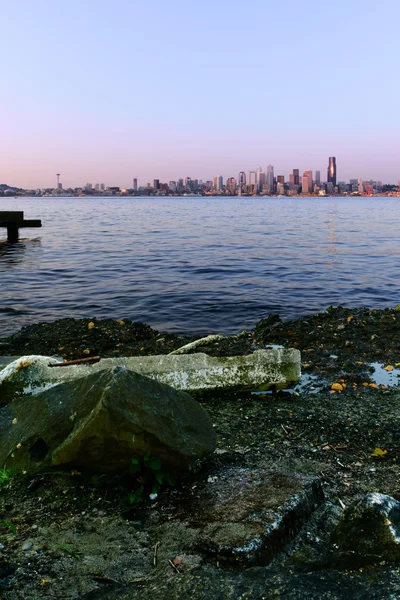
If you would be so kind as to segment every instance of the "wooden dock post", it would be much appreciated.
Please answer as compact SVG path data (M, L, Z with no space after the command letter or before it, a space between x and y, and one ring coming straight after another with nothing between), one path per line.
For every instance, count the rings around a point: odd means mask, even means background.
M8 242L13 243L18 241L19 237L19 229L29 227L42 227L41 220L25 220L23 211L0 211L0 227L4 227L7 228L7 238Z

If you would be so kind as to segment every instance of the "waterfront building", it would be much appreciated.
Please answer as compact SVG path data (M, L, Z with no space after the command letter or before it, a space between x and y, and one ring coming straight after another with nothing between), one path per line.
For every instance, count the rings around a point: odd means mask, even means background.
M294 174L289 174L289 184L290 186L294 186L295 184L295 178Z
M302 178L302 193L305 194L309 193L310 189L309 188L309 177L306 175L305 174Z
M360 194L364 193L364 187L363 183L362 178L359 178L358 183L358 191Z
M85 187L85 191L90 192L92 191L93 187L91 183L86 183Z
M277 178L277 183L282 184L286 183L285 182L285 176L283 175L278 175Z
M327 182L333 184L333 187L336 187L337 183L337 172L336 157L329 157L329 162L327 172Z
M319 170L315 172L315 183L319 188L321 184L321 179L320 172Z
M100 185L100 191L105 191L105 185L106 184L102 183Z
M95 185L95 191L98 192L100 191L100 185L101 184L97 183Z
M300 173L299 169L293 169L293 173L294 181L293 180L294 185L299 185L300 183L300 177L299 173Z
M136 192L138 188L138 182L137 178L133 178L133 190Z
M155 190L159 190L160 188L160 183L159 179L154 179L153 182L153 189Z
M177 186L176 181L169 181L168 187L170 188L168 189L174 193L177 191Z
M246 176L245 172L241 171L240 173L239 171L238 184L239 186L244 185L246 185Z

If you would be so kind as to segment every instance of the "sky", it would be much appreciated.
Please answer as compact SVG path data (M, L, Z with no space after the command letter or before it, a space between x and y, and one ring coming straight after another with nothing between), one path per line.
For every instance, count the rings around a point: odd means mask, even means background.
M65 188L99 182L131 188L133 176L143 185L155 178L165 182L187 176L207 180L217 175L237 177L239 171L274 165L276 174L288 175L293 168L319 170L324 180L329 156L337 157L338 180L360 177L395 183L400 177L400 94L398 30L400 21L400 0L245 0L29 0L0 0L1 29L0 40L0 183L29 188L55 186L57 172Z

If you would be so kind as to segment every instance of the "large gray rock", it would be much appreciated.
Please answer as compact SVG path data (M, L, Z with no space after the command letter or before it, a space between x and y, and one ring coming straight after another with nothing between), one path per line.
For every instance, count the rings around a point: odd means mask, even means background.
M161 460L163 467L176 471L187 468L197 459L213 451L217 442L211 421L204 409L187 394L123 368L118 367L97 372L85 377L56 384L49 384L46 389L33 389L34 393L17 396L0 410L0 465L32 471L48 466L65 465L100 472L123 472L128 470L132 458L142 456L148 453ZM26 392L33 392L28 386Z
M222 389L253 390L267 390L272 387L280 389L290 387L298 382L301 374L300 365L300 352L295 349L274 348L267 350L259 350L250 355L226 357L212 357L202 353L183 355L165 355L134 357L106 358L95 364L84 364L54 368L48 365L60 362L53 358L37 356L27 356L19 358L0 371L0 405L5 403L14 394L53 382L75 379L103 369L122 366L178 389L191 392Z
M369 493L355 503L344 510L342 517L333 535L333 539L337 544L341 553L345 553L349 561L348 565L352 563L356 565L384 560L391 561L400 561L400 503L390 496L378 493Z

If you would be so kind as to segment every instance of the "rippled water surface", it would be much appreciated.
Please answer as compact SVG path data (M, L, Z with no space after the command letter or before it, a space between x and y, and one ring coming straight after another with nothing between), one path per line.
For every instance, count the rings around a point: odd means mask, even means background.
M274 311L286 318L309 314L332 305L383 307L400 303L400 248L398 240L400 228L400 199L394 198L116 198L78 198L0 199L0 210L25 210L25 218L42 218L43 229L22 229L20 243L7 244L5 228L0 230L0 337L14 332L24 325L64 317L125 317L147 322L154 327L171 331L214 332L234 332L253 327L257 320Z

